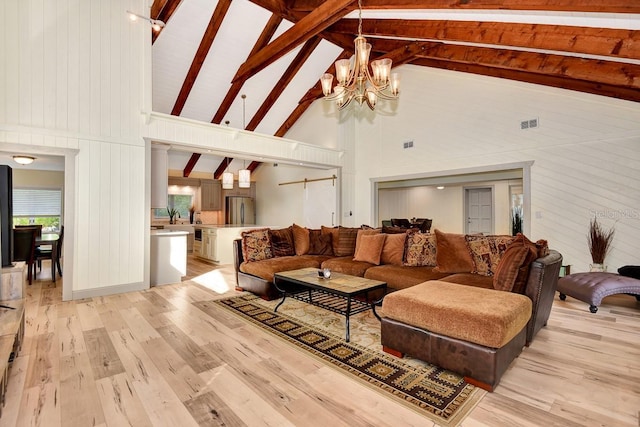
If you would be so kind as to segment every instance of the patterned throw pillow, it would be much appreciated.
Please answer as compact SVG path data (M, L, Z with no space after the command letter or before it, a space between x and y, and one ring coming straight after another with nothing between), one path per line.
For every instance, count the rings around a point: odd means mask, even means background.
M339 227L338 230L338 239L337 246L334 237L333 245L334 255L339 257L346 256L352 256L355 254L355 250L357 235L359 228Z
M270 240L271 240L273 256L276 257L287 256L291 256L295 255L295 251L293 235L292 226L282 229L270 230Z
M471 273L487 276L493 276L497 268L501 258L507 248L514 240L514 236L498 235L485 236L481 235L466 235L465 239L474 264L474 268Z
M242 247L243 257L245 262L250 262L273 258L272 249L268 227L263 229L257 229L246 231L241 233L242 241Z
M408 233L406 240L405 258L404 265L407 266L436 266L436 255L437 251L436 238L435 234L427 234L415 232L412 233Z

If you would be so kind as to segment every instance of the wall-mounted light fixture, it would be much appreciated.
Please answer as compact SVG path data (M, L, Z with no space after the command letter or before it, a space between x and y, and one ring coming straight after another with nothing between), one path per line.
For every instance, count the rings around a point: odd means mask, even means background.
M126 12L129 14L130 21L136 21L139 19L146 21L148 21L151 25L153 30L157 32L161 30L165 25L164 21L154 19L129 11Z
M36 158L31 156L21 155L15 155L14 157L13 155L13 160L17 163L23 165L27 165L33 163L33 162Z

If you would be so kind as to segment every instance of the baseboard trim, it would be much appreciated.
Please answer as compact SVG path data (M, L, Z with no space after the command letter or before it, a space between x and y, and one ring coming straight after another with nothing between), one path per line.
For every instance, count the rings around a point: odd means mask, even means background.
M120 285L108 286L97 288L81 290L72 290L72 299L74 300L104 296L149 289L149 286L142 282L135 283L125 284Z

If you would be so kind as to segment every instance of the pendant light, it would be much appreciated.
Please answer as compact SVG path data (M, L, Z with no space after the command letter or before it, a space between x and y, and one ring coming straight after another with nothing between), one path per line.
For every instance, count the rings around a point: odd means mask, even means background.
M239 188L250 188L251 173L250 170L246 169L245 161L243 159L243 169L239 170L238 175L238 183ZM243 129L245 129L245 123L246 101L246 95L242 93L241 97L243 102Z
M233 189L234 183L234 175L229 170L229 158L225 156L226 162L226 166L225 171L222 175L222 189L224 189L228 190ZM229 120L225 120L225 124L228 128L230 122Z

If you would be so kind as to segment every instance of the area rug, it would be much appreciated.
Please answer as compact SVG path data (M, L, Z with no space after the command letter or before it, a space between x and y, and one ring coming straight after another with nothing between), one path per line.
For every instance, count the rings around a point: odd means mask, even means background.
M330 365L422 414L442 426L457 426L487 392L467 383L460 375L420 361L395 358L381 351L378 322L369 312L351 317L351 342L347 343L344 338L344 317L292 299L285 302L276 314L273 310L277 301L265 301L251 294L211 302L309 353Z

